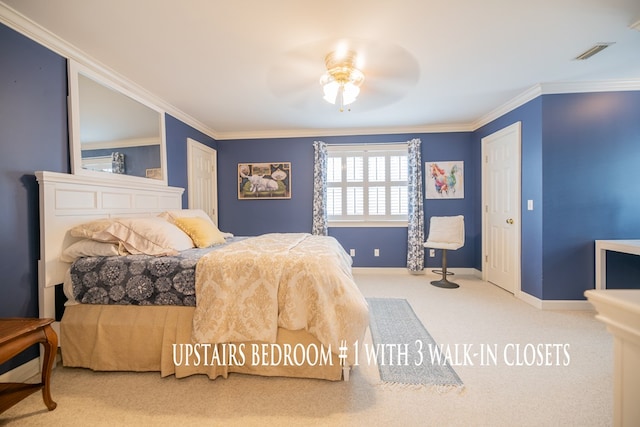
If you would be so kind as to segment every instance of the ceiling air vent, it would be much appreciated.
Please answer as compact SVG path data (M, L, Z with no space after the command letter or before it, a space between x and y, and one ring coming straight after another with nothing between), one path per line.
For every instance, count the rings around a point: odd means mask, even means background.
M576 57L575 60L585 60L600 52L609 46L613 44L613 42L608 42L606 43L598 43Z

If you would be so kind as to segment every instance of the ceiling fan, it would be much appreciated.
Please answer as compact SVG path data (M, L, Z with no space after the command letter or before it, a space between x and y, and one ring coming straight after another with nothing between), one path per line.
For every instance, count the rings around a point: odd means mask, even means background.
M311 110L323 108L339 110L323 99L323 89L320 77L327 73L328 59L333 58L340 49L355 57L351 59L362 73L363 80L359 87L359 94L355 103L348 105L352 111L365 112L389 105L406 96L419 80L420 71L418 62L407 50L397 45L355 39L323 40L302 45L286 52L275 60L268 72L267 83L274 96L294 108Z

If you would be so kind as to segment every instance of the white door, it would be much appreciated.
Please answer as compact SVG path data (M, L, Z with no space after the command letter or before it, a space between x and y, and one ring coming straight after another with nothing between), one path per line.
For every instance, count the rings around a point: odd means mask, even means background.
M188 174L188 202L189 208L196 209L202 209L208 214L216 225L218 224L217 199L217 151L188 137L187 142Z
M521 226L520 222L521 182L520 172L521 152L521 124L518 122L482 139L483 201L483 279L499 286L512 293L520 292L520 249Z

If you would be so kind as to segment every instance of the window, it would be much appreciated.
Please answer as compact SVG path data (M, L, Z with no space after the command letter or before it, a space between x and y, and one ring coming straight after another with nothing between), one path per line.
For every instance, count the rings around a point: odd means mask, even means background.
M327 186L327 208L329 224L333 226L345 225L352 226L360 224L368 226L373 225L406 225L408 206L407 183L407 144L363 144L346 146L338 145L328 145Z

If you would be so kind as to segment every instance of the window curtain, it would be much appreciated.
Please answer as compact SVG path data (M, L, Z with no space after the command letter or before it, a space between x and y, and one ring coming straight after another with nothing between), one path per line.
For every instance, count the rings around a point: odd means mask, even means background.
M326 185L327 171L327 143L320 141L314 141L314 170L313 193L313 212L312 235L328 235L327 206L327 189Z
M422 271L424 267L424 248L423 244L425 240L424 231L424 222L421 155L421 139L414 139L408 142L408 235L407 268L412 273L417 273Z

